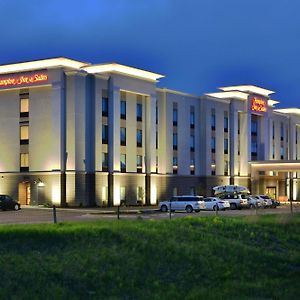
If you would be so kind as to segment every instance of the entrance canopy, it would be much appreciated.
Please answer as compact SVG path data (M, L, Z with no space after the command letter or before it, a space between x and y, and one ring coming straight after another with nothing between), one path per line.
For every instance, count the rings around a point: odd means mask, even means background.
M265 161L253 161L249 162L251 169L252 172L267 171L289 172L300 172L300 160L267 160Z

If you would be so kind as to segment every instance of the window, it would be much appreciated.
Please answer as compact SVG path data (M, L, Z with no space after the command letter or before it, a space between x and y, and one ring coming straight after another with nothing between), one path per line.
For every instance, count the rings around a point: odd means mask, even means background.
M273 142L272 149L272 158L275 159L275 145Z
M195 126L195 113L193 109L193 107L191 107L190 116L190 128L194 128Z
M190 195L195 196L196 195L196 191L195 187L190 187Z
M102 155L102 171L108 171L108 153L103 152Z
M158 124L158 122L159 114L157 100L156 102L156 124Z
M139 204L143 204L143 201L145 197L145 192L143 187L142 186L138 186L137 189L137 199L135 199L141 203Z
M21 173L23 171L29 171L29 154L27 153L21 153L20 156L20 169Z
M123 201L124 204L126 201L126 187L122 186L120 188L120 200L121 202L120 205Z
M224 163L224 175L227 176L228 176L229 172L229 161L225 160Z
M126 172L126 154L121 154L120 157L120 162L121 172Z
M178 146L178 138L177 133L173 133L173 150L177 150Z
M280 157L282 161L284 158L284 153L285 155L284 151L284 147L282 146L281 145L280 152Z
M215 153L216 145L216 140L214 136L212 137L211 138L211 152L214 153Z
M224 154L228 154L228 138L225 138L224 141Z
M120 140L121 146L126 146L126 129L125 127L121 127L120 130Z
M29 126L27 125L24 125L20 126L20 144L29 144Z
M190 165L190 174L193 175L195 174L195 163L193 158L191 158Z
M228 117L228 112L226 112L228 111L224 112L224 132L228 132L228 126L229 122Z
M126 119L126 101L122 100L120 102L120 115L121 119Z
M251 135L253 136L257 136L258 128L258 126L257 119L252 119L251 122Z
M27 98L23 98L25 99L20 99L20 117L29 117L29 99Z
M143 112L142 105L141 103L137 103L136 111L137 115L137 121L142 121L142 116Z
M108 125L102 125L102 144L108 144Z
M216 120L215 109L212 109L211 112L211 129L214 130L216 129Z
M284 125L281 121L280 130L280 138L282 142L284 139Z
M156 149L158 149L158 131L156 129Z
M212 160L211 165L211 175L216 175L216 164L215 160Z
M137 162L136 160L137 167L137 171L138 173L142 173L142 156L141 155L137 155Z
M177 156L174 156L173 159L173 174L177 174L178 168L178 160Z
M195 136L194 135L190 135L190 151L194 152L195 150Z
M106 97L102 97L102 116L108 116L108 98Z
M272 125L272 138L274 141L275 137L275 124L273 120Z
M137 147L142 147L142 130L141 129L137 129Z
M173 108L173 126L177 126L178 124L178 112L177 108Z
M252 142L251 140L251 155L253 156L257 156L257 141L253 140Z

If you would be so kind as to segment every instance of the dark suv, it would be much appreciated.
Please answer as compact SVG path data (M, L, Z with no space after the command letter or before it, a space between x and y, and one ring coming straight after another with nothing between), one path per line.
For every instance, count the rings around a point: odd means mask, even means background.
M20 205L17 201L13 200L10 196L6 195L0 195L0 209L5 210L18 210L20 209Z

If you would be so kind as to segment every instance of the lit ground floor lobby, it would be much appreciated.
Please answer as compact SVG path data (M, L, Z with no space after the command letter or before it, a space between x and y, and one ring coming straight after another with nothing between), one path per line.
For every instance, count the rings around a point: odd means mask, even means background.
M298 160L292 161L273 161L258 161L250 163L251 169L251 185L250 189L252 194L267 194L280 201L295 200L300 200L300 163Z

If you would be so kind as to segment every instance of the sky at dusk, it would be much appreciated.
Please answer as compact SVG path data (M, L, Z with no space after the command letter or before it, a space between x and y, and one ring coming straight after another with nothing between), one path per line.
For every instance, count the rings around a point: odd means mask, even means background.
M1 37L0 64L62 56L93 63L116 62L159 73L167 76L159 82L159 87L166 87L198 95L216 91L217 87L229 85L252 84L276 91L273 98L281 102L280 107L300 107L300 0L294 0L77 0L70 1L65 0L0 0L0 15Z

